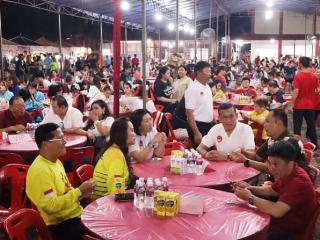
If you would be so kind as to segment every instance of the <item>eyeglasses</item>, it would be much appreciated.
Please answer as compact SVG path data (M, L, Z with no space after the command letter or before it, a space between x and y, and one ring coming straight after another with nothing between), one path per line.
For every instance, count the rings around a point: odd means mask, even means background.
M54 142L61 141L65 143L66 142L64 138L62 137L63 138L58 138L47 140L49 142Z

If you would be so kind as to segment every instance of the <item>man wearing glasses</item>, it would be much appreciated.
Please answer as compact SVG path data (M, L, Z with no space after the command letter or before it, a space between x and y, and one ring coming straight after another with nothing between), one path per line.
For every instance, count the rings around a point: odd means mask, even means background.
M21 96L15 96L10 99L9 104L9 109L5 110L0 113L0 132L6 132L10 133L15 132L25 131L27 123L32 123L32 118L25 110L24 102Z
M79 131L83 126L83 120L82 122L83 117L82 113L77 109L70 106L68 106L68 104L66 100L63 96L57 95L59 96L54 97L52 101L52 107L49 111L45 116L41 124L48 123L50 123L49 122L58 124L63 132L67 133L71 133L80 134L83 132Z
M83 210L79 201L81 198L90 196L95 184L91 179L83 183L77 188L73 188L68 180L63 166L58 158L66 153L65 143L63 133L57 124L53 123L47 123L37 127L35 134L35 140L39 149L39 154L30 167L27 175L26 184L26 192L29 198L39 211L42 217L49 229L52 235L54 240L59 239L83 239L80 237L84 234L85 230L81 223L80 217Z

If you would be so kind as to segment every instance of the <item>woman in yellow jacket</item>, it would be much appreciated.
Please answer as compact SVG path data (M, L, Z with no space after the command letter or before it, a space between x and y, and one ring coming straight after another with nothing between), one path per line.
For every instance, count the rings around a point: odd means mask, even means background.
M108 195L113 193L113 184L115 176L119 177L124 178L127 187L128 186L133 175L133 172L128 154L128 146L135 144L135 136L134 129L132 123L125 118L120 118L113 123L111 127L110 134L110 139L95 167L93 177L96 183L92 196L93 200L103 196Z

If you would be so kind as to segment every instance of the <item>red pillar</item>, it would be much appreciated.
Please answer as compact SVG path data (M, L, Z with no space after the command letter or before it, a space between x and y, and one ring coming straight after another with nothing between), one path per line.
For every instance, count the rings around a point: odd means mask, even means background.
M278 47L278 62L279 64L280 60L282 53L282 43L283 27L283 10L281 10L280 15L279 28L279 32Z
M114 72L113 76L114 94L114 102L113 109L114 117L117 118L119 117L119 93L120 71L120 64L121 38L121 0L115 0L114 3L114 14L113 35L113 64Z

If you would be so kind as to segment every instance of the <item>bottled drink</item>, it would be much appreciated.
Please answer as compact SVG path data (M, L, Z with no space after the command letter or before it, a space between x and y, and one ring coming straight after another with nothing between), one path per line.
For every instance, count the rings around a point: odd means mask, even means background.
M152 209L154 205L154 198L153 200L154 194L154 185L152 181L148 181L147 183L146 190L145 207L145 208L149 208Z
M163 191L169 191L169 186L168 182L167 177L163 177L162 180L162 185Z
M140 182L140 180L136 180L136 183L134 187L134 207L137 207L138 198L137 195Z
M140 181L138 185L137 194L137 208L142 209L145 207L145 186L144 182L142 182Z
M163 189L160 179L156 178L158 179L155 179L155 190L163 190Z
M196 159L196 174L199 175L203 175L202 168L203 162L203 158L202 160L201 156L198 155Z

